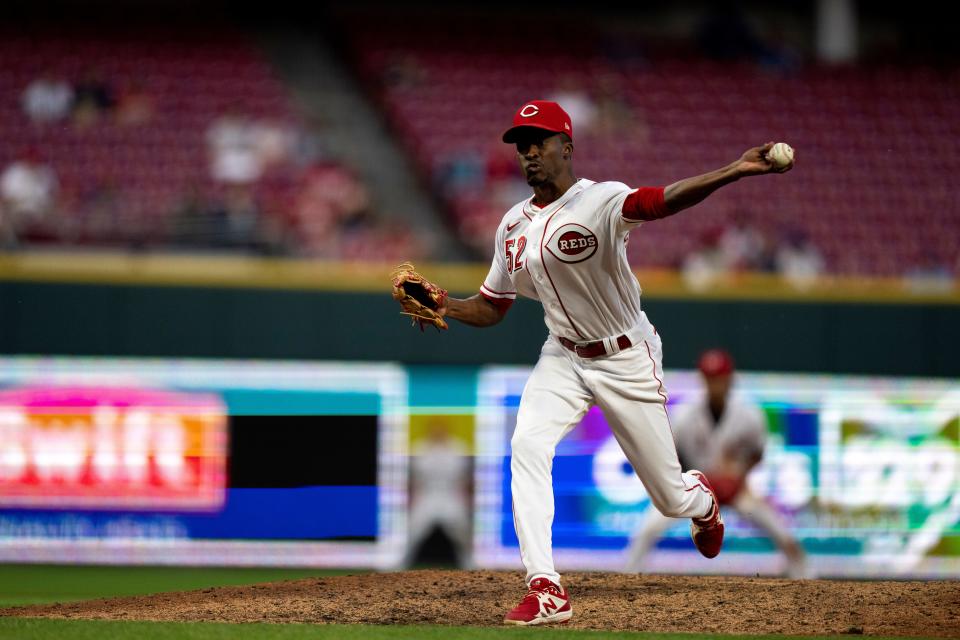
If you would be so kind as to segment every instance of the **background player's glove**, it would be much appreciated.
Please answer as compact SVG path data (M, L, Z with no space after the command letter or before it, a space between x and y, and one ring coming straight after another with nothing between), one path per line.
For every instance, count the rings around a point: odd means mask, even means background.
M708 476L712 488L720 505L725 505L730 504L741 491L744 485L744 477L720 473L715 473Z
M422 331L425 325L431 324L439 329L447 329L448 325L442 316L436 311L446 304L447 291L430 282L417 272L411 263L403 263L395 268L392 274L393 298L399 302L401 307L401 314L410 316L414 325L419 325Z

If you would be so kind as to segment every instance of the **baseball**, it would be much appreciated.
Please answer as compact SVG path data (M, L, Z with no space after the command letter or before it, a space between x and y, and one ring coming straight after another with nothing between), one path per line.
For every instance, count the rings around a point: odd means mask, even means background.
M777 142L767 153L768 160L772 163L775 168L780 169L786 167L792 163L794 158L794 151L792 147L786 143L782 142Z

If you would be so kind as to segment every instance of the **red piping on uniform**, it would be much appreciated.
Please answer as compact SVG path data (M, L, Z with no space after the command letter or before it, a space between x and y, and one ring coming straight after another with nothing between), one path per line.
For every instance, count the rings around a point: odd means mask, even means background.
M527 204L532 204L533 197L531 197L524 205L521 209L521 212L526 216L528 220L532 221L532 216L528 213L527 212Z
M506 295L515 295L517 291L500 291L494 290L487 286L485 283L480 286L493 294Z
M658 382L658 394L663 398L664 402L664 408L666 413L666 407L667 399L666 395L662 392L663 386L662 382L657 375L656 369L656 365L655 361L652 357L652 353L648 343L645 339L644 343L646 347L648 354L652 364L654 377ZM668 420L669 425L669 416L667 416Z
M541 257L541 262L562 309L572 327L579 337L586 338L579 330L567 312L557 289L547 269L543 254L544 241L547 230L552 219L559 211L563 209L570 200L569 200L562 205L550 216L545 224L541 240L541 245L540 249Z
M658 393L664 400L663 406L669 429L671 433L671 437L675 443L676 439L672 430L672 425L670 421L669 414L666 408L667 400L666 395L662 392L663 384L657 373L656 363L652 356L648 341L644 339L644 344L648 353L648 356L651 361L654 377L658 383ZM681 483L685 486L685 491L689 491L696 488L696 486L687 488L686 483L683 477L683 471L681 466ZM678 467L679 465L679 456L677 456Z
M691 487L685 488L685 493L698 488L704 490L702 491L708 495L711 495L711 492L703 484L703 483L698 480L697 484Z
M691 487L685 488L685 492L688 492L694 490L698 488L702 489L704 493L710 495L710 492L701 482L697 481L699 482L695 485Z
M518 539L518 545L520 548L522 558L525 557L524 550L524 546L519 531L516 515L515 500L511 494L511 507L512 515L514 526L515 533Z

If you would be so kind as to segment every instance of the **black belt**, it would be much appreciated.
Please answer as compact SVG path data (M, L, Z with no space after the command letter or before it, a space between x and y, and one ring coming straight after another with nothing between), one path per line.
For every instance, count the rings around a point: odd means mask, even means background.
M564 337L558 337L559 342L568 349L575 352L579 356L583 358L592 358L607 355L607 351L606 346L603 340L578 345L578 344ZM616 342L620 350L624 350L631 347L632 343L628 337L624 334L616 338Z

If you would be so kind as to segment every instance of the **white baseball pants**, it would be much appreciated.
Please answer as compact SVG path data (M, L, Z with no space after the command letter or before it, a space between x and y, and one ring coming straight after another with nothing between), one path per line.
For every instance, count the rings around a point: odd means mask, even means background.
M468 568L473 564L470 552L471 537L469 505L461 496L455 494L447 496L439 496L445 500L439 502L435 496L414 500L410 510L408 544L401 566L408 569L415 559L415 554L421 545L433 531L435 527L439 527L454 545L457 558L457 563L460 568Z
M511 482L514 519L528 584L536 578L545 577L558 584L560 577L554 567L552 549L552 525L554 514L552 463L557 443L575 427L593 404L600 406L614 435L658 510L667 516L689 518L706 516L712 507L711 496L694 476L682 473L666 410L666 391L662 385L661 342L655 334L630 348L608 356L586 359L565 348L551 335L545 343L538 362L523 391L512 441Z

